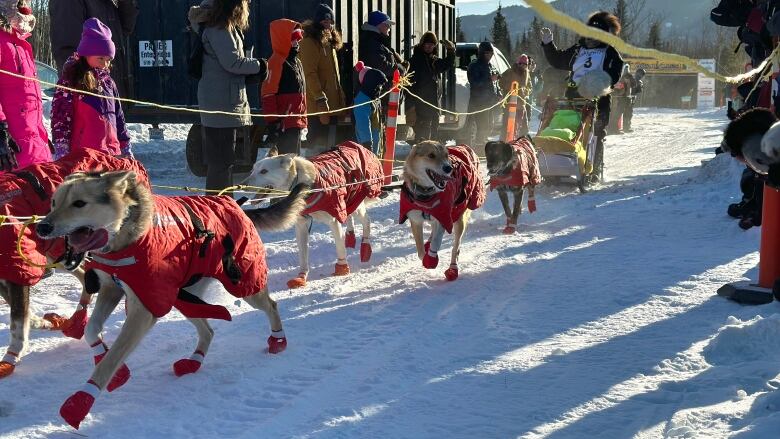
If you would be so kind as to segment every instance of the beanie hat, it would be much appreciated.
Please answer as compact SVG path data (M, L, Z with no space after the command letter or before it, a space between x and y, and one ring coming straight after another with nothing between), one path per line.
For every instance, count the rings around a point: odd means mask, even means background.
M521 64L528 65L529 63L529 58L526 54L522 54L518 57L517 62L517 64Z
M365 75L370 68L365 65L363 61L358 61L354 67L358 74L358 79L360 84L362 84L364 79Z
M478 48L478 53L481 54L487 52L494 52L494 49L492 44L488 41L485 41L481 42Z
M300 42L303 38L304 37L304 33L302 29L301 28L298 28L294 29L291 35L291 42Z
M84 22L81 39L76 52L81 56L108 56L112 58L115 56L115 46L112 40L112 34L110 29L97 18L90 18Z
M391 19L388 15L381 11L374 11L368 14L368 24L375 27L381 25L379 24L387 23L390 25L394 25L397 23Z
M314 22L320 22L324 20L328 20L335 21L335 15L333 9L329 5L325 4L321 4L317 6L317 8L314 17Z
M424 33L420 41L420 44L433 43L431 44L438 45L439 42L437 37L435 33L434 33L430 31Z
M614 15L605 11L600 11L595 13L594 13L588 18L587 23L588 26L597 28L609 33L616 35L619 35L622 27L618 18Z

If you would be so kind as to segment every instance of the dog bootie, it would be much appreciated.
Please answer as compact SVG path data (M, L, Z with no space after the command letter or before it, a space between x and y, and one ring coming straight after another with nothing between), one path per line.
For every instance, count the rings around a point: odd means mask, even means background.
M107 387L108 392L112 392L126 383L130 378L130 372L128 367L123 363L115 373ZM95 365L100 363L108 351L108 349L104 343L99 340L97 343L91 346L95 354L94 359Z
M83 337L88 320L86 304L79 304L79 306L72 316L70 317L69 322L66 327L62 329L63 335L76 339L80 339Z
M64 420L75 429L79 429L81 423L89 412L96 398L99 394L100 390L94 382L89 380L82 389L69 397L62 405L59 413Z
M272 331L272 335L269 336L267 340L269 353L274 354L280 353L286 349L287 345L287 341L283 329L278 331Z
M193 353L190 358L178 360L173 365L174 374L178 377L185 375L194 373L198 371L206 355L201 351L198 350Z
M430 242L426 242L424 247L425 253L422 261L424 268L429 269L433 269L438 266L439 258L437 252L430 251Z
M533 213L537 210L536 201L534 195L529 195L528 201L527 204L529 212L529 213Z
M449 268L445 271L445 276L448 281L453 281L457 280L459 272L458 271L458 266L455 264L451 264Z
M287 284L288 288L294 289L304 287L307 283L307 274L305 273L299 273L297 277L292 279L288 280Z
M43 319L49 322L51 326L50 326L49 330L56 331L63 331L69 327L70 321L56 313L47 313L43 315Z
M516 224L513 224L509 222L508 221L504 229L503 230L503 234L510 235L515 233L516 231Z
M345 276L349 274L350 273L350 269L348 264L341 264L337 263L335 266L335 272L332 274L335 276Z
M355 248L356 246L356 237L355 232L351 230L346 232L345 237L345 247L350 248Z
M369 262L372 255L372 248L370 242L365 238L362 239L360 250L360 258L363 263Z
M11 375L14 371L15 367L19 360L18 358L18 354L8 351L5 355L0 362L0 378L4 378Z

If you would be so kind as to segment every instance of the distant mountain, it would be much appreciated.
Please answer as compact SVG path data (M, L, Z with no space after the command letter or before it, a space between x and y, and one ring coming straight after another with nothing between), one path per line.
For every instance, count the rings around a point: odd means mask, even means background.
M709 20L709 10L717 4L717 0L647 0L647 5L645 9L660 17L664 23L662 39L679 38L711 31L715 26ZM613 10L615 4L615 0L555 0L550 4L557 9L577 18L584 19L591 13L598 10ZM489 36L495 14L495 10L489 14L481 15L462 15L462 25L464 33L468 41L482 41ZM525 6L514 5L502 7L502 13L507 17L507 22L513 41L516 35L528 28L535 14L533 10ZM647 35L650 23L640 23L637 32L640 42ZM469 2L464 5L484 5L494 0L487 0L483 2ZM497 0L493 3L499 4Z

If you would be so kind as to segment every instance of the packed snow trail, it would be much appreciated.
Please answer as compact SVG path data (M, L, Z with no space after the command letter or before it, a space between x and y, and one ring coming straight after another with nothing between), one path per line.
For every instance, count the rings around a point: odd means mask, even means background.
M741 231L724 211L737 197L740 166L728 156L712 157L725 124L720 110L702 113L665 110L637 110L633 134L609 137L606 152L606 183L581 196L573 186L537 190L538 213L521 215L518 235L502 236L503 213L495 193L473 216L462 247L460 278L453 283L443 280L451 242L446 237L438 270L424 270L416 257L408 225L397 225L397 192L371 209L374 254L371 263L361 265L357 251L348 253L353 273L345 278L330 277L336 254L328 229L316 224L310 241L312 269L309 285L301 290L286 290L286 281L298 272L294 232L265 234L272 296L278 301L289 340L288 350L276 357L262 352L269 329L264 315L219 295L234 315L234 322L213 322L215 338L201 370L192 376L174 378L171 363L190 354L197 340L193 327L175 312L160 321L127 362L134 376L121 390L100 395L79 433L92 437L341 437L458 438L489 437L558 438L757 437L780 428L780 383L771 381L780 371L780 321L778 304L744 308L714 295L719 285L754 276L760 230ZM50 333L33 331L31 350L12 377L0 381L0 437L74 437L58 415L59 405L88 378L93 366L87 344ZM182 163L185 126L169 126L167 142L137 142L137 156L147 165L154 183L197 186L201 181L187 174ZM35 288L33 311L71 313L79 293L75 279L59 273ZM106 338L109 343L116 337L125 317L120 309L108 320ZM8 339L9 309L0 305L0 344ZM143 136L141 126L134 126L134 136Z

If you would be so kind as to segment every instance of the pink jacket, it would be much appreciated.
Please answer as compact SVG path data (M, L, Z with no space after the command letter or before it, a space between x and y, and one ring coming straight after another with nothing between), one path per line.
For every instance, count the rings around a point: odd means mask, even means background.
M20 148L21 152L16 154L19 168L23 168L34 164L48 162L52 159L48 144L48 135L43 123L42 97L39 83L31 80L25 80L0 73L0 121L5 120L8 124L10 135ZM0 69L29 77L38 77L32 47L26 40L27 35L23 36L0 29Z

